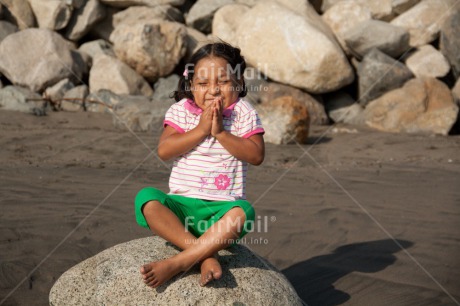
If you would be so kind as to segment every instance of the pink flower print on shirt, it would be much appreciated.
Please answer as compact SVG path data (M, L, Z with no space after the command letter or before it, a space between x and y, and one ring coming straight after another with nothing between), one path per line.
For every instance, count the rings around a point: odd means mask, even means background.
M218 190L226 190L230 184L230 178L226 175L220 174L220 175L216 177L214 183Z

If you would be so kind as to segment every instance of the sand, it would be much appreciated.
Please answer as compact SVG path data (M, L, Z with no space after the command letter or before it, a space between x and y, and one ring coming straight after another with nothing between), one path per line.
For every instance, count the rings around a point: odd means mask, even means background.
M267 145L266 159L262 166L249 168L248 198L256 208L261 231L248 234L245 244L272 263L286 275L307 305L457 305L460 299L460 136L425 136L390 134L346 126L328 127L311 128L310 144L301 145ZM54 112L43 118L16 112L0 111L0 300L5 305L47 305L49 289L60 275L74 265L115 244L150 235L148 231L135 225L133 209L133 198L138 190L149 185L166 190L170 164L162 162L153 155L160 132L134 133L113 128L110 114Z

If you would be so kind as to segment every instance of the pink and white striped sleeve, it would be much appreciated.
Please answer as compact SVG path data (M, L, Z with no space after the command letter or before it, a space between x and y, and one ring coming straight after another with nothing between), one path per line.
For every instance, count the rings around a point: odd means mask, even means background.
M239 136L244 138L248 138L256 134L264 134L265 132L262 125L260 118L256 110L254 109L250 109L246 114L241 117L241 121L240 121L238 134Z
M176 130L180 133L184 133L186 124L185 117L185 110L181 110L181 106L177 103L174 103L168 110L165 115L164 124L163 122L164 127L169 126L170 126Z

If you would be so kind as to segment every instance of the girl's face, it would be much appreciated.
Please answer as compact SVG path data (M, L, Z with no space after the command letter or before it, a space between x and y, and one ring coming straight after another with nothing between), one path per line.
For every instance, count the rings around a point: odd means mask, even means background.
M198 107L204 110L215 98L222 98L224 110L238 99L239 95L238 85L232 78L230 67L225 59L218 57L207 57L198 61L198 62L194 68L194 75L191 81L191 91L194 97L194 100Z

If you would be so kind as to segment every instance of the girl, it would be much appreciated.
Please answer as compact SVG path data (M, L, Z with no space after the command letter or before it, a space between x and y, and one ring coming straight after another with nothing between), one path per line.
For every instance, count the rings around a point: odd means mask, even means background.
M164 160L175 159L169 181L170 192L166 194L152 187L143 188L137 195L135 201L136 220L140 226L149 228L156 234L182 249L181 253L162 261L152 262L141 267L141 273L146 284L151 287L158 287L180 272L189 270L193 265L200 263L201 267L200 285L205 286L210 280L221 278L222 270L216 255L218 251L231 245L251 230L254 221L255 213L250 203L245 200L245 187L248 164L260 165L264 158L264 150L263 129L256 111L250 104L242 99L247 93L243 75L246 65L244 58L240 55L240 50L225 43L214 43L203 46L191 57L191 63L187 64L174 95L176 103L172 105L165 115L164 128L158 145L158 156Z

